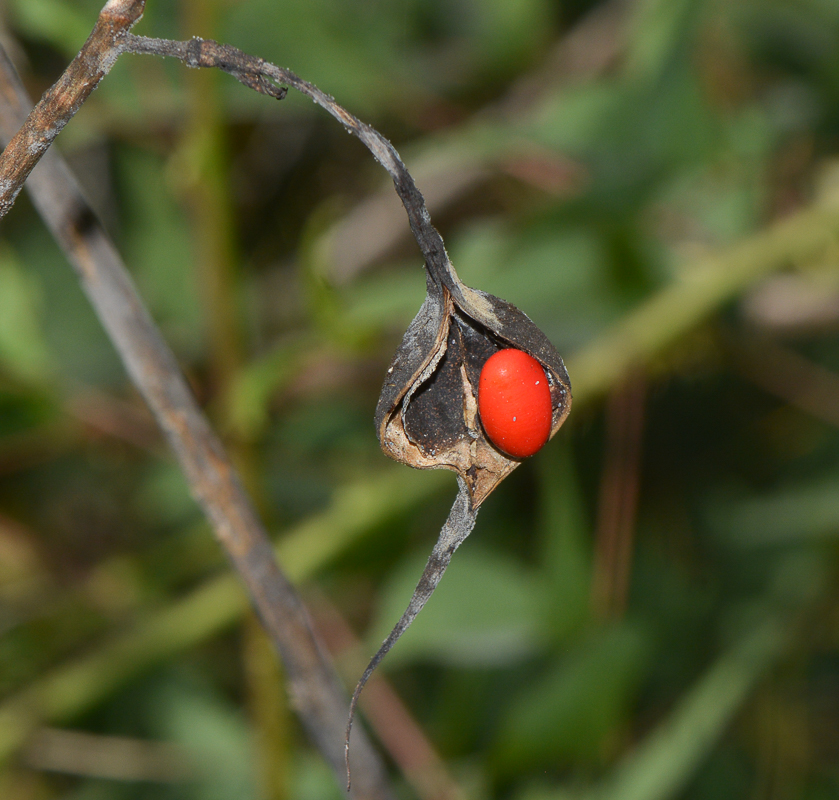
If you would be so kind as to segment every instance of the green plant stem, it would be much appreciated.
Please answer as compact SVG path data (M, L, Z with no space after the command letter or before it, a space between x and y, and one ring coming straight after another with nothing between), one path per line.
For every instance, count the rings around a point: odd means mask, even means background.
M581 800L663 800L677 795L751 691L759 678L780 653L788 637L783 625L777 619L769 618L758 625L718 659L682 700L670 716L632 752L619 765L605 786L585 795Z
M194 70L185 75L188 115L180 147L180 159L183 165L183 189L190 211L196 280L201 288L204 311L204 320L210 348L209 359L215 391L223 393L244 362L244 333L239 308L238 259L231 188L229 184L229 149L219 89L220 74L213 70ZM183 27L185 31L212 31L216 26L217 2L190 0L184 4Z
M644 364L677 341L713 313L761 278L786 266L811 260L837 244L839 233L839 207L824 201L811 206L771 226L718 255L712 255L686 268L681 277L659 291L570 358L567 364L572 383L574 409L604 394L619 383L630 369Z

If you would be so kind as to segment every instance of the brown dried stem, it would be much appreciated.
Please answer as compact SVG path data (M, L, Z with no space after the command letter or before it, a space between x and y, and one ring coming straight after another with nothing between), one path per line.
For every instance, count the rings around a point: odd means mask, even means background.
M360 702L364 709L371 728L413 789L419 800L465 800L465 794L448 770L444 762L416 720L387 679L380 675L370 681ZM364 666L352 655L360 652L361 643L339 609L324 596L316 594L309 598L309 607L315 616L318 629L337 662L345 667L344 671L348 674Z
M312 633L304 606L274 559L269 540L223 448L191 394L174 357L142 303L117 252L87 206L64 162L55 154L41 151L42 161L26 182L33 202L75 268L83 288L122 359L131 378L147 402L181 464L192 493L211 522L217 536L246 585L253 602L286 667L291 697L303 724L340 779L344 770L344 754L341 745L347 703L332 665ZM0 135L11 140L31 106L5 53L0 48ZM390 798L383 766L367 740L359 737L357 758L363 763L355 797ZM31 113L25 125L36 125L60 118L53 106L42 101L37 114ZM112 52L122 50L122 42L111 41ZM108 63L107 56L83 62ZM125 5L111 1L104 10ZM63 108L60 96L55 102Z
M450 285L453 270L440 235L431 223L425 201L393 145L377 131L338 105L333 98L289 70L277 66L227 45L198 38L185 42L158 39L127 34L121 46L125 52L173 57L183 61L187 66L217 68L230 74L249 88L279 99L285 96L286 87L293 88L310 98L334 117L351 133L357 136L390 175L407 214L411 229L425 259L428 270L439 284Z
M592 610L598 619L618 618L624 614L627 602L632 561L640 480L646 387L645 376L640 371L628 376L627 380L613 391L606 408L606 454L600 489L592 586Z
M355 710L364 687L379 664L420 613L438 585L450 562L454 553L467 537L474 527L478 510L473 508L466 482L458 477L459 490L449 515L443 527L405 612L369 662L357 684L352 696L346 728L345 753L348 792L352 785L349 753Z
M32 170L63 128L110 70L122 51L122 45L130 29L142 17L146 0L108 0L101 12L91 34L80 51L59 79L42 97L0 155L0 219L7 214Z

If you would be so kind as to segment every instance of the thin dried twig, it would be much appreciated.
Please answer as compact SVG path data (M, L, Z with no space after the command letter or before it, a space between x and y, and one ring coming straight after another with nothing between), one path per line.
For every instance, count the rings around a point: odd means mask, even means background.
M606 408L606 445L605 460L600 489L592 586L592 610L599 619L620 618L626 609L633 552L642 457L646 383L643 373L638 371L629 375L626 381L612 393Z
M308 732L340 778L344 775L344 754L341 745L347 703L332 665L313 635L302 603L275 561L267 535L259 521L224 450L190 392L175 359L141 301L118 254L83 199L69 170L56 154L40 152L41 163L26 182L34 203L73 265L83 287L130 374L161 426L185 473L192 492L213 525L216 534L247 587L257 611L283 659L295 708ZM4 52L0 49L0 134L11 139L31 106ZM367 740L360 737L357 756L364 766L354 796L368 798L390 798L383 765ZM55 109L42 102L35 122L56 119Z
M405 612L369 662L357 684L352 696L346 730L345 753L347 776L347 789L351 789L351 773L349 757L349 749L355 711L361 692L379 664L420 613L438 585L451 560L454 553L467 537L474 527L478 510L473 508L469 493L464 480L458 476L459 490L449 515L443 527Z
M534 153L535 143L529 142L521 152L507 140L503 153L490 155L479 147L471 150L462 146L462 138L469 140L469 130L478 125L502 132L533 115L547 96L563 87L596 78L611 69L622 54L626 38L623 34L631 6L627 0L608 0L596 5L560 38L541 64L512 85L505 94L479 111L459 131L458 145L446 148L452 138L450 129L411 160L412 174L423 188L423 193L432 212L438 213L491 177L499 169L550 192L575 193L585 181L585 170L582 165L567 160L555 152L545 152L543 158ZM405 234L403 217L386 186L356 204L329 229L323 239L330 280L344 284L400 244ZM527 154L538 156L528 164Z
M24 183L34 167L64 127L110 70L122 51L122 43L129 30L142 17L146 0L108 0L101 12L90 36L74 59L59 79L45 94L31 111L23 124L0 155L0 218L6 215L13 205Z
M121 45L124 52L179 58L189 67L218 68L232 75L249 88L279 99L285 96L284 87L291 87L309 97L337 120L351 133L357 136L389 174L407 214L410 226L430 271L436 275L442 275L452 270L441 236L431 223L424 199L393 145L377 131L344 109L330 96L292 72L230 46L198 38L182 42L138 36L128 33Z
M387 679L380 675L369 682L361 703L371 728L393 760L398 766L420 800L465 800L465 794L448 770L444 762L416 720ZM360 642L340 611L325 597L316 592L308 601L309 607L315 617L316 626L337 662L344 665L348 674L361 667L356 656L360 656Z

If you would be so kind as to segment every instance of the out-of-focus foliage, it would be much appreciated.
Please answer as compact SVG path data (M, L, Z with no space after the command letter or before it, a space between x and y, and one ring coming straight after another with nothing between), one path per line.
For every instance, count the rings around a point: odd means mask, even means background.
M427 197L463 281L516 303L547 332L585 389L593 356L622 363L623 341L598 338L674 285L710 274L718 285L698 315L683 292L672 319L703 317L698 327L652 338L665 344L602 391L582 393L561 435L496 490L429 606L380 668L441 757L447 781L466 797L520 800L823 799L839 797L839 249L809 244L805 227L797 257L761 270L707 273L708 260L765 235L774 223L833 196L839 150L839 4L825 0L515 0L151 0L136 33L177 38L212 37L290 67L393 140ZM391 353L424 296L422 268L394 194L378 164L329 117L298 96L277 104L224 76L126 55L58 139L206 409L226 439L349 684L404 607L455 491L451 475L414 473L391 464L378 450L372 424L374 403ZM0 798L78 800L318 800L343 796L277 692L282 676L229 580L220 553L62 255L23 196L0 229ZM0 8L0 32L34 97L51 84L88 35L102 0L7 0ZM395 766L401 796L430 798ZM21 711L21 699L40 703L46 732ZM386 749L395 734L386 724L375 732Z

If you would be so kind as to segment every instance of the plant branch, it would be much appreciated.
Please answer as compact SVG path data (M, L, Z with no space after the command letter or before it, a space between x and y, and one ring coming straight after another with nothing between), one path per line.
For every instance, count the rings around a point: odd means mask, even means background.
M178 58L190 67L218 68L232 75L249 88L279 99L285 96L285 86L293 88L310 98L335 118L351 133L357 136L389 174L406 211L411 229L434 279L442 284L448 284L452 267L441 236L431 223L425 201L393 145L377 131L338 105L333 98L292 72L230 46L198 38L185 42L157 39L127 34L123 43L123 52Z
M56 154L41 152L42 162L26 182L35 206L73 265L85 291L133 381L145 399L166 436L186 476L191 492L209 519L220 542L242 578L265 627L282 657L287 671L291 698L305 727L338 776L342 776L344 765L341 738L344 728L346 701L333 667L310 629L307 614L293 587L277 565L268 538L222 446L193 397L172 354L139 297L118 254L83 199L68 168ZM28 101L10 62L0 49L0 135L10 138L25 116ZM357 754L364 763L358 797L389 798L384 769L373 749L365 739ZM105 9L119 4L109 1Z
M142 17L146 0L109 0L101 11L91 34L77 55L58 80L44 95L28 115L20 128L10 139L8 144L0 156L0 218L6 215L13 205L24 183L37 163L67 123L71 119L109 71L122 51L122 45L130 29Z
M347 790L351 790L350 739L353 728L355 710L364 687L379 664L420 613L433 593L450 563L454 553L472 531L476 521L477 509L473 508L466 482L458 476L459 490L452 507L405 612L369 662L357 684L351 699L346 729L345 754L347 777Z

